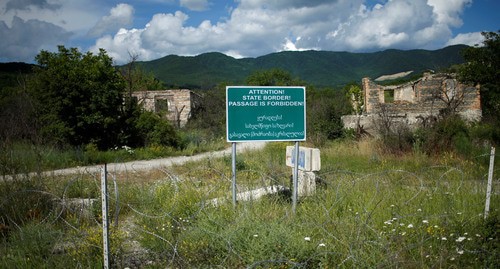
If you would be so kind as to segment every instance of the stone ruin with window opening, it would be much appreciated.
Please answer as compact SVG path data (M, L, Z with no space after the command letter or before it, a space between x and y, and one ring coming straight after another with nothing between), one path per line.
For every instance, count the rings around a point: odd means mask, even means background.
M169 120L171 122L177 127L184 127L191 117L194 110L200 102L201 97L197 94L187 89L171 89L173 90L151 91L140 91L132 93L133 97L137 98L139 104L147 111L158 113Z
M458 82L453 74L438 73L434 74L428 73L424 73L423 77L418 80L399 85L391 86L382 86L375 83L369 78L362 78L362 89L364 101L361 115L351 115L343 116L342 120L345 128L350 128L359 130L358 126L360 126L363 132L376 136L376 124L384 117L396 122L407 124L411 128L425 126L431 122L436 120L445 113L458 113L461 117L467 121L480 121L482 114L480 100L480 95L479 86L466 85Z

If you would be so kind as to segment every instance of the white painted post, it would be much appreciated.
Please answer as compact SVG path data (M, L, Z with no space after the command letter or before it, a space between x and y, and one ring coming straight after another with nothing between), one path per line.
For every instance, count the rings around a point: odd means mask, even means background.
M101 170L101 187L102 209L102 223L103 229L102 227L103 237L103 269L109 269L109 229L108 214L107 181L107 166L105 163Z
M492 147L491 150L490 156L490 160L488 176L488 181L487 186L486 197L485 208L484 219L488 219L487 218L489 214L490 202L492 185L493 173L494 165L495 151L495 147Z

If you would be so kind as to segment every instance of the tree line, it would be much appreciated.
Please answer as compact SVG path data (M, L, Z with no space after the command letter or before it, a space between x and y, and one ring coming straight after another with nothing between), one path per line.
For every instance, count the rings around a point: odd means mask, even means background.
M136 57L132 57L130 63L120 69L113 65L112 59L102 48L96 55L90 52L82 53L78 49L59 46L57 52L41 51L35 58L37 64L31 74L17 76L17 86L2 90L0 96L0 137L4 143L20 140L27 140L35 144L48 144L60 147L78 147L90 145L102 150L123 146L142 147L153 145L163 145L181 148L185 145L176 128L170 123L157 114L143 110L131 93L138 90L157 90L163 88L162 84L152 76L143 72L135 66ZM331 88L316 88L280 69L258 70L246 78L246 85L273 86L291 86L302 85L307 87L307 123L308 137L312 143L317 144L346 135L340 117L345 114L360 113L360 101L353 102L352 95L360 95L360 85L352 83L340 90ZM488 135L490 140L499 142L500 93L498 80L500 67L499 32L483 33L485 40L482 46L467 47L462 54L466 62L456 69L459 79L463 82L481 85L481 98L483 113L483 121L493 126ZM221 83L211 89L200 91L203 100L193 113L193 117L185 128L193 130L202 130L207 136L218 137L224 136L225 128L225 86L229 83Z

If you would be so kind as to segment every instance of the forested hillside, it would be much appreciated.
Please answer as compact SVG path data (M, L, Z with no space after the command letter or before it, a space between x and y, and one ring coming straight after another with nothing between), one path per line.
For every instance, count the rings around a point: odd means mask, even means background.
M288 71L294 76L303 80L312 85L323 87L328 86L336 87L345 85L351 82L359 82L362 77L370 77L374 78L383 75L407 71L421 72L428 69L435 70L447 68L451 65L463 63L463 58L460 53L467 46L461 45L456 45L433 51L425 50L388 50L370 53L358 53L323 51L291 51L275 53L255 58L236 59L220 53L207 53L196 56L182 56L170 55L156 60L145 62L138 62L145 70L151 72L168 86L192 88L209 88L224 81L230 84L238 84L243 83L245 78L257 70L277 68Z
M335 52L329 51L290 51L274 53L255 58L248 58L236 59L221 53L214 52L201 54L196 56L185 56L169 55L162 58L150 61L136 62L145 72L150 72L167 87L197 89L207 89L223 82L234 85L243 83L248 76L256 71L276 68L284 70L310 84L321 87L340 87L352 82L358 82L364 77L376 78L382 75L411 71L415 74L429 69L436 70L447 68L455 64L459 64L464 62L461 51L468 46L462 45L456 45L433 51L425 50L387 50L378 52L366 53ZM0 63L0 72L5 83L6 73L15 74L28 72L32 65L20 63ZM16 77L8 75L9 79Z

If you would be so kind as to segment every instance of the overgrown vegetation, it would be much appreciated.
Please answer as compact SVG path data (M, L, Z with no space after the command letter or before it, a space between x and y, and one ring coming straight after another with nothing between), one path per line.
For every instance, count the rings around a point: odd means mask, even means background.
M234 209L230 197L230 158L209 159L176 167L141 173L111 174L117 184L110 182L111 262L113 267L163 268L167 267L192 268L220 267L231 268L253 268L396 267L425 268L434 266L463 268L468 267L494 268L499 264L499 195L492 195L490 216L484 221L485 176L488 156L477 155L469 161L451 153L430 158L418 153L397 156L381 154L370 140L327 142L322 148L322 170L317 173L320 183L314 196L301 197L296 212L292 212L289 194L268 195L261 200L241 202ZM102 234L100 230L99 176L86 174L65 177L23 178L0 184L1 198L0 222L2 230L0 267L10 268L22 265L26 268L51 267L55 268L98 267L102 264ZM288 143L271 143L263 150L239 155L238 189L242 191L276 184L290 187L291 168L284 166L284 151ZM61 207L61 203L77 197L96 199L94 206L82 211L77 208ZM212 199L223 197L217 206L211 205Z
M433 94L437 100L443 102L446 106L437 117L425 119L425 124L412 131L406 122L397 121L391 116L391 112L387 106L382 106L379 115L379 120L376 124L377 131L380 135L380 147L385 152L395 154L402 154L414 151L419 151L428 155L439 155L445 152L452 152L467 157L486 150L490 147L500 144L500 124L498 118L500 114L500 107L498 103L500 87L498 80L500 49L500 37L499 33L482 33L485 37L484 46L470 47L464 50L464 57L467 62L460 66L454 67L458 72L459 79L465 83L480 84L481 102L483 117L481 122L470 123L463 120L458 114L458 107L464 103L463 94L449 94L437 91Z
M393 267L414 268L442 267L465 268L495 268L500 264L500 218L498 193L494 191L491 197L492 210L486 220L483 214L490 145L498 145L499 130L495 100L485 100L485 122L467 124L450 108L429 125L412 131L403 123L392 122L389 111L381 110L378 139L361 139L343 130L340 115L354 112L359 115L362 104L359 85L349 84L341 91L307 85L308 146L321 147L322 170L318 172L318 190L313 196L302 197L296 211L292 211L289 190L266 196L262 200L240 201L234 208L231 202L230 157L212 158L183 165L144 172L110 173L111 261L113 267L173 268L328 268L332 267L355 268ZM150 85L154 89L159 85L151 76L142 81L132 73L132 64L120 76L111 65L111 59L102 51L97 55L60 47L58 53L42 52L38 57L40 67L32 76L21 76L17 86L2 91L0 125L0 135L0 171L3 176L0 180L0 268L92 268L101 266L102 243L99 176L93 173L65 176L54 176L28 172L93 163L114 162L192 153L224 147L224 107L225 83L203 92L204 100L185 129L176 129L158 115L140 110L130 91ZM290 188L291 169L285 166L284 152L288 143L276 142L267 145L264 150L238 155L238 191L278 185ZM258 71L247 78L248 85L305 85L303 81L280 69ZM469 67L498 55L498 34L489 33L484 47L471 49L461 76L466 81L473 76ZM498 90L495 73L499 69L493 62L485 72L494 72L475 81L485 85L484 96L495 97Z

